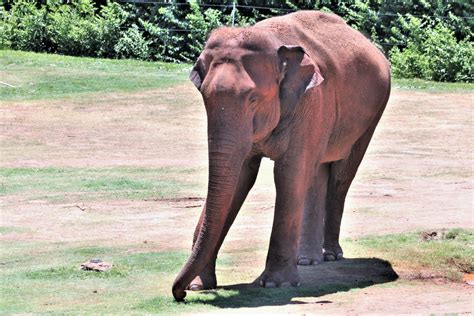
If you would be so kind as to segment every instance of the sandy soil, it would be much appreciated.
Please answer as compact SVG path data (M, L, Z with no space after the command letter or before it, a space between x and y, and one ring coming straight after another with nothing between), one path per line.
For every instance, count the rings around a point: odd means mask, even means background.
M395 90L350 191L343 220L342 237L353 237L370 234L384 234L426 229L458 227L474 228L473 209L473 93L447 93ZM205 184L206 152L206 117L198 95L188 84L165 90L120 94L97 95L89 98L54 101L4 102L0 105L0 140L2 148L0 162L3 167L59 166L84 167L140 166L147 167L203 167L201 182ZM147 240L159 249L189 249L193 230L204 198L157 201L99 201L65 204L36 200L26 200L20 196L1 197L2 226L16 226L30 229L27 233L2 235L2 238L83 243L95 241L125 244ZM306 313L472 313L474 292L471 286L437 280L406 280L396 286L380 285L308 298L291 298L285 305L275 306L245 307L231 312ZM224 250L240 249L243 244L267 243L270 233L274 195L271 161L265 160L255 186L226 240ZM82 234L87 227L88 235Z
M396 287L370 287L354 291L333 293L317 297L293 298L285 305L258 307L247 307L230 310L228 314L265 314L272 315L293 314L306 315L321 314L326 315L331 314L348 315L371 314L379 315L396 314L441 314L445 313L462 314L473 314L473 292L467 285L449 284L434 284L430 282L416 281L409 284L400 285ZM212 314L218 315L222 312Z

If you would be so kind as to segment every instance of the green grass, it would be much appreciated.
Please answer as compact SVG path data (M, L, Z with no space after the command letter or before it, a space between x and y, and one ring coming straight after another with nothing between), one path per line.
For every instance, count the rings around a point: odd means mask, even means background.
M154 312L180 312L184 310L209 310L209 306L197 303L192 306L175 304L170 293L170 284L189 254L182 251L152 251L142 244L114 247L79 247L61 243L50 244L37 242L2 242L0 256L2 267L0 274L2 281L0 285L0 310L4 313L41 313L45 312L62 313L116 313L145 312L151 308L148 302L153 302ZM113 263L113 268L107 272L101 273L90 271L83 271L79 269L80 264L92 258L98 258ZM234 262L225 256L217 261L220 267L231 266ZM155 301L162 302L155 305Z
M21 195L26 199L45 199L51 201L62 202L69 199L80 200L115 199L129 199L136 200L170 198L194 193L203 185L195 180L200 170L189 168L146 168L116 167L114 168L6 168L0 169L0 195Z
M174 313L189 312L198 310L210 311L217 308L235 308L285 305L298 303L297 297L317 297L332 293L350 291L351 289L364 287L364 285L352 283L334 283L294 288L266 289L257 287L227 288L219 289L215 291L209 291L202 293L191 293L188 291L185 304L178 304L170 300L165 296L158 296L151 299L142 301L140 304L136 305L134 309L141 310L151 313Z
M419 79L407 79L395 78L392 82L392 87L399 89L412 90L424 90L446 92L474 92L474 83L460 83L442 82L438 82L430 81Z
M15 86L11 87L0 83L0 100L9 101L17 101L43 99L59 99L80 96L88 93L101 92L126 92L168 87L187 81L190 65L140 61L134 60L121 60L75 57L50 54L26 52L7 50L0 50L0 81ZM394 79L393 84L394 88L440 91L457 91L461 92L474 91L474 84L464 83L444 83L434 82L417 79Z
M372 236L360 238L356 240L349 239L344 242L351 249L356 249L358 250L350 254L357 256L362 254L366 255L368 254L385 259L402 268L415 272L421 269L425 269L431 271L438 276L457 281L461 280L464 273L474 273L474 230L452 229L450 230L438 230L438 236L441 235L440 239L427 241L423 240L420 232L405 234L393 234L381 236Z
M19 234L29 232L30 230L26 228L16 227L6 226L8 227L0 227L0 235L4 235L12 233L16 233Z
M325 284L287 289L267 289L233 286L212 291L197 293L188 292L186 304L179 304L174 301L170 291L172 282L189 253L181 251L167 251L155 252L147 250L143 244L131 245L124 247L77 247L65 244L24 243L2 244L1 262L4 268L0 272L2 278L0 308L5 313L42 313L46 312L61 313L151 313L168 314L217 310L223 308L254 307L258 306L288 304L294 297L318 296L368 286L353 282ZM217 264L218 276L233 270L231 282L238 283L242 281L242 274L256 267L242 267L236 259L236 254L220 254ZM78 270L79 264L91 258L99 258L114 263L113 269L104 273ZM12 247L17 247L14 253L5 250Z
M385 286L395 279L391 276L369 275L366 281L356 279L377 265L383 264L382 271L391 271L391 265L380 259L368 257L373 255L390 261L396 267L410 265L415 273L420 266L426 269L431 269L448 278L454 278L453 271L472 271L473 255L473 231L456 229L444 231L441 240L422 241L419 233L373 236L344 241L345 252L350 256L359 254L360 259L350 259L336 263L328 263L320 267L326 269L338 269L339 277L330 281L315 282L299 288L273 289L264 289L248 286L248 271L254 272L264 267L255 267L242 258L255 255L255 253L224 253L219 256L217 267L218 279L225 279L228 285L215 291L189 292L185 304L175 303L170 293L171 283L188 256L188 251L175 250L161 251L153 250L151 244L133 244L114 247L110 246L77 245L65 243L53 243L12 241L0 243L1 278L0 291L0 310L4 313L109 313L120 314L140 313L178 314L193 312L205 312L226 308L252 307L298 303L301 297L317 297L332 293L352 291L377 284ZM114 264L114 269L104 273L78 270L79 265L90 258L99 258ZM386 279L373 282L373 278Z
M51 54L25 52L6 50L0 50L0 81L14 86L13 88L0 83L0 100L8 100L17 101L41 99L53 99L71 97L94 92L123 92L168 87L186 81L191 66L184 64L176 64L130 60L114 60L64 56Z

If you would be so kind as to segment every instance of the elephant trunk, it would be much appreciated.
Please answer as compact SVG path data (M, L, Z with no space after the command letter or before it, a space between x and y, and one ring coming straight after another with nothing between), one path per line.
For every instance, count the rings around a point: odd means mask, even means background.
M238 182L239 176L244 160L250 151L251 145L250 136L247 142L243 143L241 138L227 135L226 140L209 138L209 175L208 190L206 202L206 206L201 228L196 239L191 255L176 278L172 288L173 295L176 301L182 301L186 295L185 289L194 278L202 271L212 258L215 251L228 216L233 196ZM222 133L219 133L222 139Z

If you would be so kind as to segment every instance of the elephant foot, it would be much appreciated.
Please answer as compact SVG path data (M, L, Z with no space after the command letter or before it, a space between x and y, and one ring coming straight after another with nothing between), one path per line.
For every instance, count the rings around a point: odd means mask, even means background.
M309 253L305 252L299 252L297 258L297 265L306 266L311 265L315 265L323 263L324 259L323 255L322 250L316 253L314 252Z
M297 260L297 264L303 266L315 265L323 263L324 259L322 254L321 256L316 258L316 257L298 256Z
M187 290L195 291L206 290L216 289L217 287L217 283L215 274L209 274L207 275L202 273L202 274L198 276L192 281L191 282L187 288Z
M280 287L278 288L291 287L296 287L300 286L300 281L298 273L296 266L292 267L287 267L275 269L267 269L263 272L259 278L259 286L266 288L273 288Z
M174 297L177 302L184 302L184 298L186 297L186 291L177 288L173 286L172 291L172 293Z
M324 248L324 254L323 252L324 257L324 261L335 261L343 259L343 253L342 249L339 245L337 246Z

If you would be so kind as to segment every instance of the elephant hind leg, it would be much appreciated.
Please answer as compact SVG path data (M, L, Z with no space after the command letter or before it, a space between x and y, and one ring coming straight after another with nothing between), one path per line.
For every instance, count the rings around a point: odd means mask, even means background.
M346 195L359 167L383 110L383 108L379 115L372 124L353 146L349 155L346 159L333 162L330 165L326 205L326 215L324 225L324 261L335 261L343 258L343 252L339 242L340 229Z
M302 229L299 244L297 259L298 265L308 265L322 263L323 259L324 218L326 210L326 195L328 182L329 168L329 164L321 164L318 168L318 170L311 186L307 194L305 202Z

